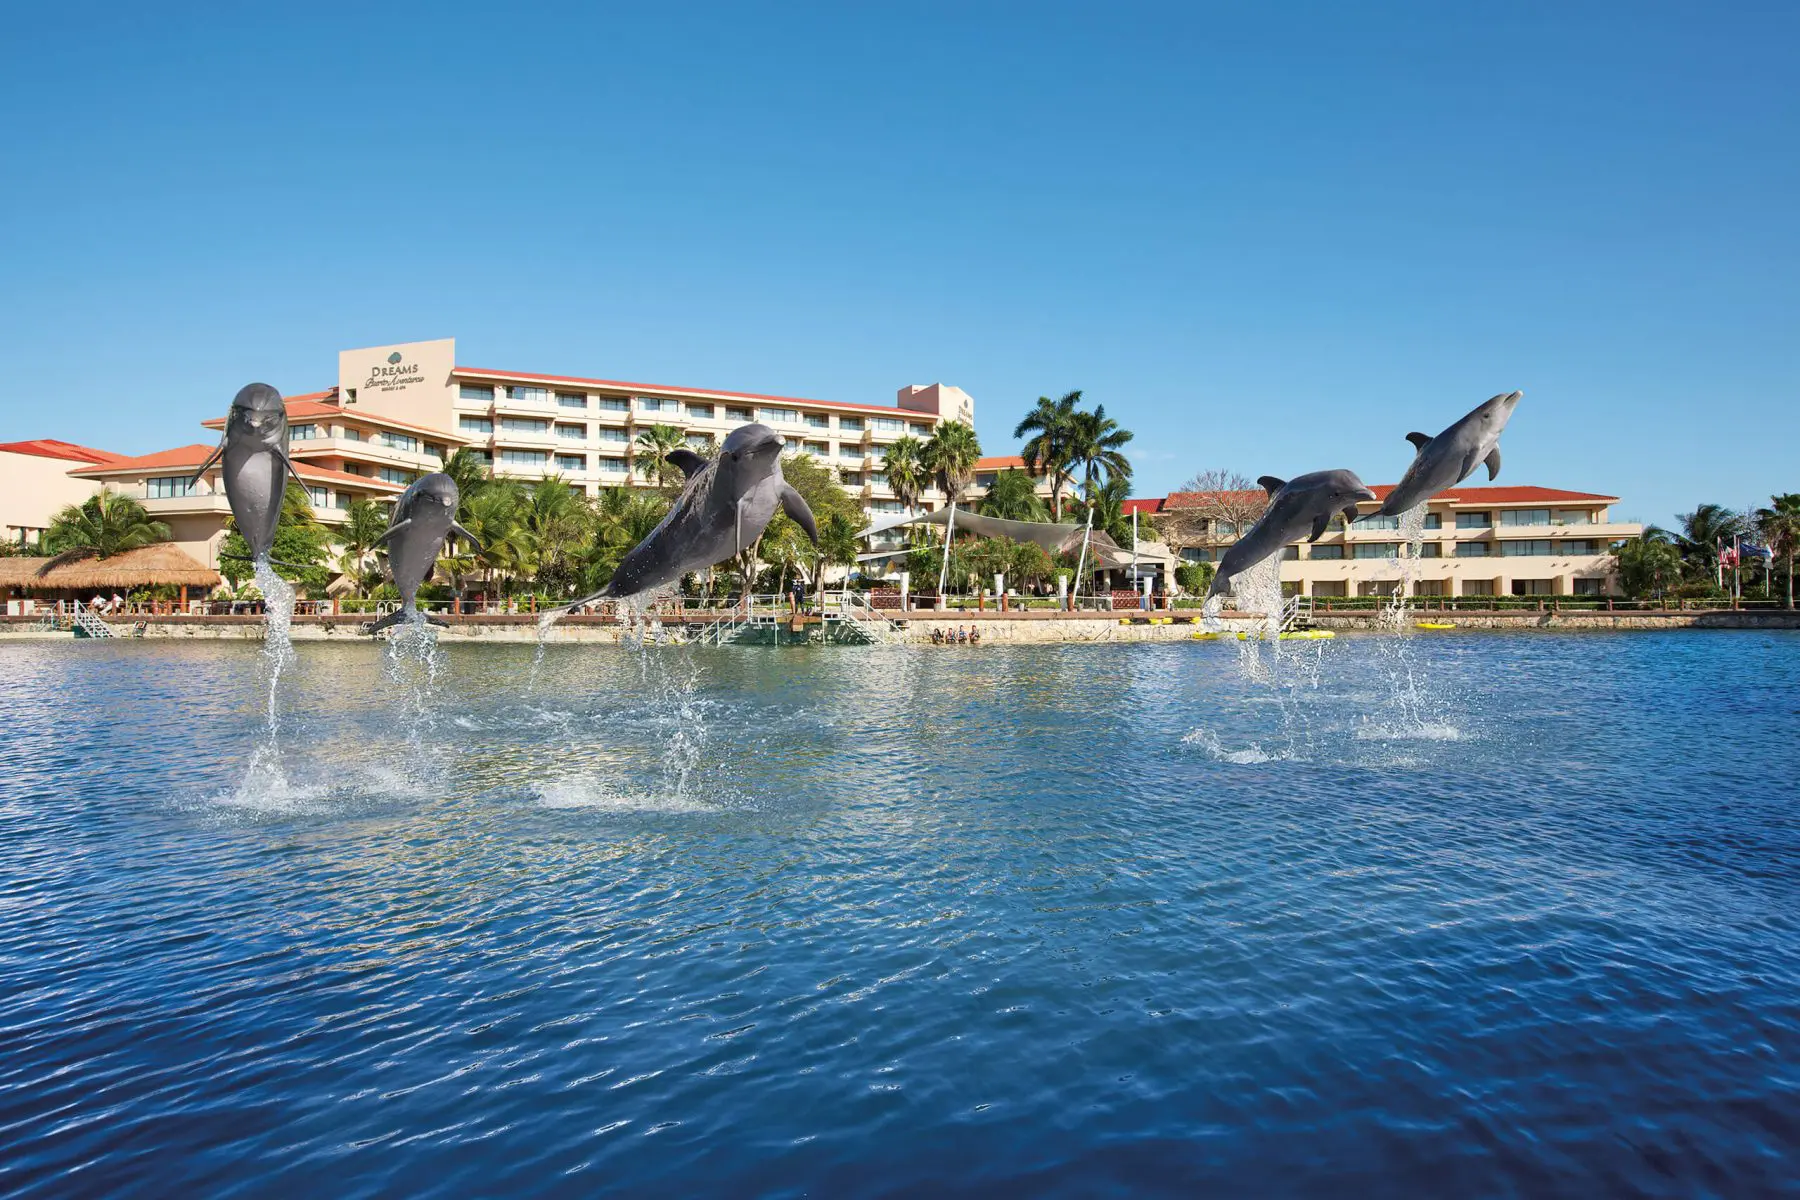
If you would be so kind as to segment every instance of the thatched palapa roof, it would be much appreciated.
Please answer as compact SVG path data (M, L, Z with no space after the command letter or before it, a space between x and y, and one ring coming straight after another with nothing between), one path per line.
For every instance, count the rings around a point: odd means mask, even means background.
M106 558L89 558L51 567L53 559L33 557L0 558L0 586L35 591L123 590L162 585L208 588L220 585L221 575L197 562L174 544L162 543L128 551Z

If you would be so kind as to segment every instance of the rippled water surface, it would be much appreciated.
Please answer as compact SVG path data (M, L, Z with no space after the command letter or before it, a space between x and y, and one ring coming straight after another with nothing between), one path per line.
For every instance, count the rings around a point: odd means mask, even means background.
M256 645L62 642L0 645L0 1195L981 1195L1755 1194L1793 1187L1800 1148L1800 636L1691 633L1350 638L1259 659L1230 644L938 649L551 649L534 682L531 647L447 646L432 671L368 645L303 645L281 682L278 752L267 752L265 667Z

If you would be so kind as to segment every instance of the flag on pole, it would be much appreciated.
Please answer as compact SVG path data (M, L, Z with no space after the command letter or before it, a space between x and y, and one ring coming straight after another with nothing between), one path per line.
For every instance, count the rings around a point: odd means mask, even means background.
M1742 543L1738 548L1740 555L1769 560L1773 560L1774 554L1770 547L1758 545L1751 543Z

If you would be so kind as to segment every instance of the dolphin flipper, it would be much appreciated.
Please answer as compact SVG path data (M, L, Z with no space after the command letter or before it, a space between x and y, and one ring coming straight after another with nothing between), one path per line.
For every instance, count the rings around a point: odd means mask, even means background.
M1495 447L1484 461L1488 469L1490 482L1496 478L1499 473L1501 465L1501 453L1499 447Z
M396 610L380 618L371 624L365 627L365 632L371 636L406 619L406 613L402 610Z
M441 618L430 614L425 614L424 619L427 623L440 628L450 628L449 623Z
M1422 452L1429 443L1434 439L1429 435L1419 432L1413 432L1406 435L1406 440L1413 444L1417 452Z
M785 513L804 530L814 546L818 546L819 538L815 519L804 498L790 485L784 482L780 495L780 503Z
M485 548L480 540L459 523L452 521L451 532L473 545L477 552L485 552Z
M678 448L665 455L665 460L681 469L686 478L691 478L706 467L706 460L693 450L686 448Z
M1257 482L1271 497L1285 485L1286 481L1274 476L1264 476L1258 478Z
M1328 528L1332 517L1332 513L1323 513L1315 519L1308 542L1317 542L1324 534Z
M204 473L219 461L225 448L226 440L222 435L220 442L196 470L187 483L190 488L200 480Z
M1358 506L1354 503L1348 505L1342 510L1342 514L1345 520L1347 525L1357 520L1360 514Z
M281 459L293 479L304 488L308 487L298 474L297 469L285 449L278 448L274 451Z
M408 518L388 527L371 545L369 550L373 551L380 548L396 534L410 526L412 518Z

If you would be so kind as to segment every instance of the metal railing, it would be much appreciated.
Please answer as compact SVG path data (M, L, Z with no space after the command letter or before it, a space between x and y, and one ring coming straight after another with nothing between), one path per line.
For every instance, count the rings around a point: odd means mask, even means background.
M837 612L846 627L854 630L867 641L877 644L891 644L899 639L899 627L877 609L860 593L848 589L835 593L827 593L827 606L835 594Z
M110 638L119 636L116 630L100 618L89 608L76 600L73 609L74 626L89 638Z

